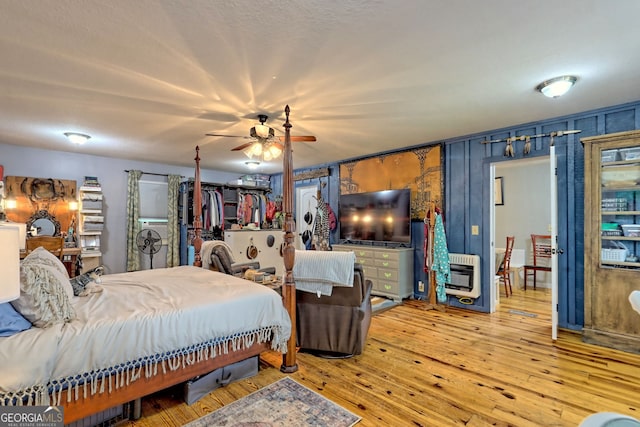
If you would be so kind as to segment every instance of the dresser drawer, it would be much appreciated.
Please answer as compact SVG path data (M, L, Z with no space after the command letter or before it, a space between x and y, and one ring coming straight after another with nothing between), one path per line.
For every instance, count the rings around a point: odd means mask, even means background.
M399 264L397 260L380 259L375 258L377 259L374 259L374 265L378 267L397 270L399 266Z
M376 284L376 290L382 293L390 295L398 295L399 293L399 286L398 282L391 282L379 279Z
M362 265L363 271L363 272L365 279L371 278L371 279L379 277L378 276L378 270L376 267L369 265Z
M372 267L376 266L375 260L371 258L361 257L356 257L355 263L359 263L364 266L366 265Z
M375 253L375 257L376 259L385 260L389 260L398 261L401 255L397 252L389 251L376 251Z
M378 268L377 271L377 276L379 280L392 281L397 281L398 279L398 272L397 270L393 270Z
M350 252L354 252L356 258L356 262L363 264L367 264L372 265L374 264L374 254L372 250L366 249L355 248L338 245L334 245L333 249L336 251Z
M355 249L354 252L355 253L357 258L359 259L364 258L369 258L373 259L374 255L373 251L366 249Z

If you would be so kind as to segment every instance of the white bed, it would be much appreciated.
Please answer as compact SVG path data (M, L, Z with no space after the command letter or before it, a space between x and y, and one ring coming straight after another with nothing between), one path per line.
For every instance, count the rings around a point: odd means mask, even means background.
M101 285L104 292L71 299L77 318L69 323L59 323L45 329L35 327L10 337L0 339L0 401L15 397L28 397L32 404L64 404L101 395L106 396L139 380L152 378L158 374L181 370L197 363L251 348L253 344L270 343L270 349L285 352L291 329L290 319L279 294L267 287L228 275L192 266L174 267L103 276Z

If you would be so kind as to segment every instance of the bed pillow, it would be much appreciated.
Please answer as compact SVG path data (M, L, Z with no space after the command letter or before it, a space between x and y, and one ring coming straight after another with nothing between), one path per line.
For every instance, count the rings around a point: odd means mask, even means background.
M66 288L71 286L68 279L57 269L48 265L41 265L33 263L22 263L20 270L20 279L21 293L19 298L11 302L12 306L25 318L36 327L46 328L59 323L68 322L76 318L75 311L71 303Z
M25 330L31 328L32 324L17 312L10 303L0 304L0 337L8 337Z
M63 285L68 296L71 299L74 295L73 288L69 280L69 276L66 267L60 259L49 251L42 247L38 247L27 255L22 262L22 265L40 265L54 270L52 274L59 272L60 276L65 278Z

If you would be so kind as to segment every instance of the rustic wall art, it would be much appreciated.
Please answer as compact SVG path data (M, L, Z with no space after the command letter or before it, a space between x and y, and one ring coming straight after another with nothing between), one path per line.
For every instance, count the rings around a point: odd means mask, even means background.
M340 174L341 194L348 194L386 190L411 188L411 219L423 219L431 201L440 207L442 200L442 148L440 144L431 146L418 148L402 152L383 155L356 161L340 164Z

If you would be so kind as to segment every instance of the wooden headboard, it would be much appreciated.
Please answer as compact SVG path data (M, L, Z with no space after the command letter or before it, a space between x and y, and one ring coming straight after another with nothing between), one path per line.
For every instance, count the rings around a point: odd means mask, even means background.
M287 346L287 352L283 356L283 362L280 368L282 372L289 373L297 372L298 367L296 361L296 293L293 271L295 257L294 236L295 225L293 218L293 169L290 130L292 126L289 120L290 109L288 104L285 109L286 120L284 124L285 134L283 148L283 211L285 220L284 229L284 238L283 255L285 271L282 288L283 303L290 317L292 326L291 333ZM201 251L202 243L201 233L202 229L202 211L200 165L199 147L196 147L193 199L194 229L194 237L192 241L194 248L194 266L202 267Z

